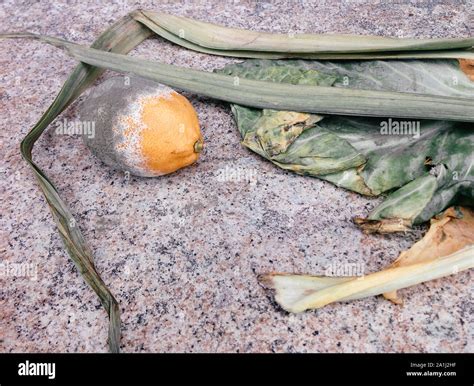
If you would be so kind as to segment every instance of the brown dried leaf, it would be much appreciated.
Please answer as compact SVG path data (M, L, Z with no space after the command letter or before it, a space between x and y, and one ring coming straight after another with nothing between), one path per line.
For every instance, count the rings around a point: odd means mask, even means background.
M463 72L468 76L470 80L474 81L474 60L470 59L459 59L460 67Z
M364 233L368 234L373 233L377 233L384 234L410 230L411 222L408 220L395 218L395 219L372 220L367 218L356 217L352 220L359 226Z
M474 210L469 208L451 207L440 215L432 219L430 228L426 235L409 249L401 253L399 257L392 263L390 267L399 267L424 262L442 257L447 256L469 245L474 244ZM396 291L384 293L384 297L398 304L402 301L397 295Z

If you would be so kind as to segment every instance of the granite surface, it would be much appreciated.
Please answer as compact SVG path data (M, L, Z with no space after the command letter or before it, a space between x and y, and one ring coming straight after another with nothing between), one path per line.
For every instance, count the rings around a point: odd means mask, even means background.
M242 147L228 104L188 94L199 115L207 148L197 164L160 179L126 178L123 173L112 171L92 155L78 136L56 135L53 127L41 137L34 149L34 158L52 180L69 205L94 254L99 272L122 306L124 352L470 352L474 350L473 328L472 271L402 290L405 305L399 307L379 297L331 305L316 311L291 316L280 309L257 281L257 274L273 271L323 274L330 264L357 263L368 273L381 269L423 234L424 227L403 235L363 235L351 222L352 216L364 216L379 202L338 188L316 179L306 178L283 171ZM0 352L106 352L107 317L93 291L85 284L64 249L46 203L33 176L19 152L20 141L54 99L76 62L55 48L27 40L1 40L0 45L0 255L3 266L17 267L0 276ZM467 3L461 0L379 1L163 1L111 2L106 6L93 1L0 1L0 29L7 31L27 31L49 34L89 45L106 26L136 8L159 10L232 26L267 31L358 33L410 37L457 37L470 35ZM157 38L143 43L132 55L210 71L234 60L190 52ZM78 105L74 103L58 120L75 120ZM239 178L221 178L226 169L243 172Z

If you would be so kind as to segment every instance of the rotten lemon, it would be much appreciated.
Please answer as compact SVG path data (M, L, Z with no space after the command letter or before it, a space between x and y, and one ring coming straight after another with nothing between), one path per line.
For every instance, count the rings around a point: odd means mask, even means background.
M91 125L95 128L94 135L83 135L84 141L94 154L111 167L140 176L148 177L166 175L196 162L203 147L203 141L196 112L188 99L166 86L140 78L118 76L105 81L92 90L90 95L81 106L79 114L82 123Z

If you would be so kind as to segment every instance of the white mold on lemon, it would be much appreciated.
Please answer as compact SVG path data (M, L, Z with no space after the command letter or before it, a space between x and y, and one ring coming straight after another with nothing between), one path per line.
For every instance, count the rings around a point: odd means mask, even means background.
M186 98L167 86L137 77L118 76L109 79L94 88L80 108L80 120L95 123L95 137L83 136L84 141L94 154L108 165L116 169L129 172L134 175L150 177L168 174L196 162L203 147L203 141L196 112L191 104Z

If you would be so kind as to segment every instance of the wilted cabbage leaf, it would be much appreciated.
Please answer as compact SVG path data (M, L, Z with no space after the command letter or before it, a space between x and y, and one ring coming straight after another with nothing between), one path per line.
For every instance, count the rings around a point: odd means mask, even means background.
M425 120L409 121L388 117L384 119L363 117L325 116L303 113L249 108L238 105L231 106L245 146L281 167L305 175L314 176L359 193L373 196L388 193L386 200L370 214L369 219L357 219L358 224L367 231L387 232L400 230L428 220L453 204L470 205L474 204L474 125L470 123ZM294 60L279 61L249 60L242 63L227 66L219 72L238 77L296 84L310 84L325 86L420 93L450 96L474 97L474 84L460 68L458 60L406 61L357 61L325 62Z

